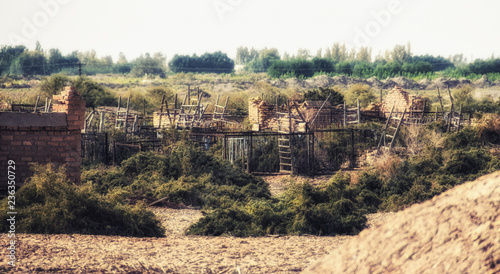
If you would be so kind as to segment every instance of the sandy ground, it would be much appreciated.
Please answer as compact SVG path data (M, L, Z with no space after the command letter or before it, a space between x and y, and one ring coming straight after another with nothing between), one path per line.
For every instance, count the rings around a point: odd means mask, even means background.
M274 236L250 238L185 236L181 233L187 226L202 216L198 210L183 209L179 210L154 207L153 211L159 216L167 230L167 238L141 238L106 236L76 235L48 235L18 234L16 244L17 264L15 269L6 268L7 263L6 248L2 248L0 272L9 271L17 273L42 272L81 273L126 272L191 273L287 273L300 272L312 262L329 253L352 236L323 237L311 236ZM381 221L385 215L372 215L372 222ZM2 246L6 247L8 238L2 234Z
M352 236L322 237L312 236L273 236L249 238L186 236L182 233L188 226L202 217L201 211L192 209L176 209L151 207L166 229L166 238L140 238L109 236L77 235L56 235L16 234L16 268L7 267L8 260L7 253L8 239L7 234L2 234L0 256L0 272L22 273L39 272L78 273L287 273L300 272L314 261L331 252L340 244L352 238ZM264 178L270 183L273 194L280 194L288 183L287 176L273 176ZM369 226L383 221L389 214L375 214L369 216ZM327 179L328 177L315 178L314 183Z

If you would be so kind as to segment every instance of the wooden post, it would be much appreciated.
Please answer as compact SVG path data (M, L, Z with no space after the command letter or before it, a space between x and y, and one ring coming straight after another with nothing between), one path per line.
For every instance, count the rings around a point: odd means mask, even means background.
M160 109L159 113L159 117L158 128L161 129L161 125L163 113L163 109L165 100L165 93L162 97Z
M119 96L118 105L116 115L115 124L115 128L117 128L118 124L119 113L120 109L121 101L121 96Z
M450 110L450 114L448 116L448 126L447 131L450 131L451 129L452 124L452 120L454 116L454 102L453 98L451 94L451 90L449 88L449 84L447 87L450 99L451 105Z
M127 102L127 106L125 120L125 134L127 134L127 127L128 121L129 109L130 101L130 97L129 95Z
M440 91L438 86L437 88L438 94L438 98L440 102L441 108L441 112L443 116L444 114L444 108L441 95L440 96Z
M459 118L457 127L457 131L461 130L460 129L462 118L462 105L460 105Z
M105 113L103 112L101 112L100 115L99 131L99 132L103 132L104 130L104 123Z
M346 115L347 115L346 112L347 111L346 108L346 103L344 100L343 107L343 113L344 111L343 116L343 126L345 127L347 126Z
M37 96L36 103L35 104L34 111L36 114L38 105L40 98L40 96Z
M253 143L252 145L253 139L253 134L254 133L250 132L249 139L248 147L247 160L247 173L251 173L251 162L253 150Z
M351 160L350 167L353 168L354 166L355 157L354 136L354 130L355 129L351 128Z
M222 152L223 160L227 160L227 152L226 154L227 147L227 143L226 145L227 139L225 134L223 137L223 150Z
M361 121L360 114L360 106L359 99L357 99L357 124L360 124L360 119Z

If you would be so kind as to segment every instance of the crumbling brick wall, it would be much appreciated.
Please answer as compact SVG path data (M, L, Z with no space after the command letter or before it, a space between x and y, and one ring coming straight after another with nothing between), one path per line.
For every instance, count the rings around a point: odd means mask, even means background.
M21 185L31 174L30 163L38 163L42 164L53 163L57 166L65 165L68 177L75 182L80 182L81 150L81 131L84 125L85 117L85 102L76 92L73 87L66 87L62 93L53 97L54 104L51 113L30 113L0 112L0 178L0 187L7 187L7 161L14 160L16 168L16 184Z
M423 111L425 107L425 100L415 95L411 95L400 87L396 85L383 100L382 111L386 113L387 116L390 111L394 105L394 112L402 113L405 109L408 111Z
M258 131L272 128L272 123L270 124L271 120L276 118L276 114L275 105L266 102L258 98L252 98L249 102L249 111L248 109L249 114L248 118L253 130Z

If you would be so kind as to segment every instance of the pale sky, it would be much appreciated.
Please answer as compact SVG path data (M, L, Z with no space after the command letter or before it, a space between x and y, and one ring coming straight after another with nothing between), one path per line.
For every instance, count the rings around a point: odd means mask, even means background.
M238 46L253 47L257 49L276 47L280 53L295 54L299 48L309 49L314 56L318 49L329 47L335 42L344 43L351 47L372 46L374 58L381 50L392 49L395 45L410 42L413 55L428 54L446 56L463 53L467 59L500 57L500 0L354 0L348 1L326 0L297 1L271 0L188 0L184 1L152 0L0 0L0 45L22 44L31 49L35 49L35 42L39 41L44 49L59 48L65 55L75 50L86 51L94 49L99 57L111 55L116 62L119 53L123 52L129 61L144 53L162 52L170 59L176 54L200 54L221 50L234 59Z

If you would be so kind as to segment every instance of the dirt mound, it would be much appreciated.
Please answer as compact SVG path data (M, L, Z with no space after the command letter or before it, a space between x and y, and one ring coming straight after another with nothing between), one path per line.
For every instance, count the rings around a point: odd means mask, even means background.
M412 80L404 77L395 77L397 78L392 78L392 81L398 85L399 86L405 89L420 89L420 85L419 85Z
M474 84L476 87L480 87L482 88L491 86L490 85L490 83L487 76L485 75L484 74L481 78L475 81L474 80Z
M376 225L372 228L364 231L346 244L342 245L325 257L312 265L304 273L462 273L500 273L500 172L497 172L457 187L421 204L418 204L387 218L384 223Z
M317 87L328 87L336 83L335 82L331 77L330 77L326 75L320 75L313 78L306 80L306 81L310 86Z

